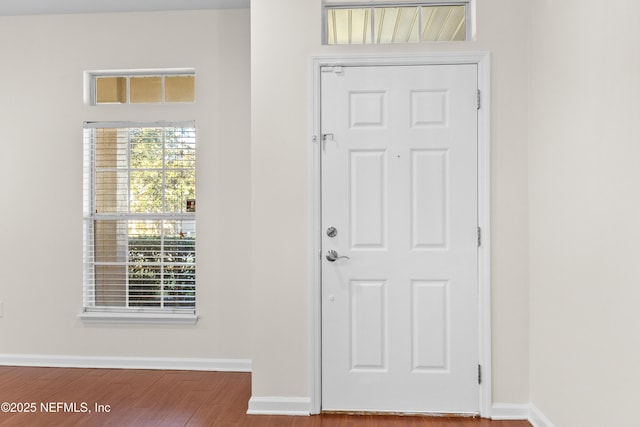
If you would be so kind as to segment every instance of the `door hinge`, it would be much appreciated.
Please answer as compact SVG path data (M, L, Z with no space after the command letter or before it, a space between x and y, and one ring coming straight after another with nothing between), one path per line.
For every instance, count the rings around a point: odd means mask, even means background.
M482 234L481 227L477 227L477 246L480 247L482 243Z
M477 90L477 109L479 110L481 107L481 91L479 90Z
M478 384L481 384L482 382L482 374L481 365L478 365Z

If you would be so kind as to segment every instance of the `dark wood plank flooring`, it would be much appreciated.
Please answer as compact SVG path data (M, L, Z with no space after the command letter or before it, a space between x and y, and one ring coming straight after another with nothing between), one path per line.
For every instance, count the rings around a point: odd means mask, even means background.
M93 369L0 367L0 427L77 426L183 426L198 427L202 426L323 427L385 427L389 426L458 427L531 427L527 421L495 421L473 418L455 418L326 414L306 417L270 416L246 415L247 403L250 396L250 373ZM8 406L4 402L8 402L10 410L34 410L29 413L5 412Z

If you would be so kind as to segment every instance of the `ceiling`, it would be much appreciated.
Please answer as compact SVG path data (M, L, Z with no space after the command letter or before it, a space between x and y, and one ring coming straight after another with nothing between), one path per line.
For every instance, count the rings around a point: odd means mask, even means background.
M25 15L58 14L89 13L121 12L152 11L189 10L214 9L248 8L250 0L121 0L0 0L0 16Z

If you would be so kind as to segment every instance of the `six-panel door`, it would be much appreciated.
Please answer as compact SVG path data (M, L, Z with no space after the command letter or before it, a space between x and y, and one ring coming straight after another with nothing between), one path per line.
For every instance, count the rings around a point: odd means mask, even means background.
M322 410L478 413L478 370L477 161L477 65L434 65L420 66L343 67L323 69L321 82L322 164ZM330 249L345 257L330 261L325 257ZM331 226L337 230L333 238L326 232Z

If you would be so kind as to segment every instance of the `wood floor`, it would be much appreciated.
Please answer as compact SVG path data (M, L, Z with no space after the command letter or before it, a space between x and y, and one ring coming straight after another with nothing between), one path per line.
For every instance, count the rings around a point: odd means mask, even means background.
M527 421L493 421L470 418L453 418L345 415L326 414L306 417L266 416L245 415L250 394L250 373L90 369L0 367L0 427L77 426L196 426L330 427L385 427L389 426L462 427L531 427ZM22 412L4 412L8 409Z

